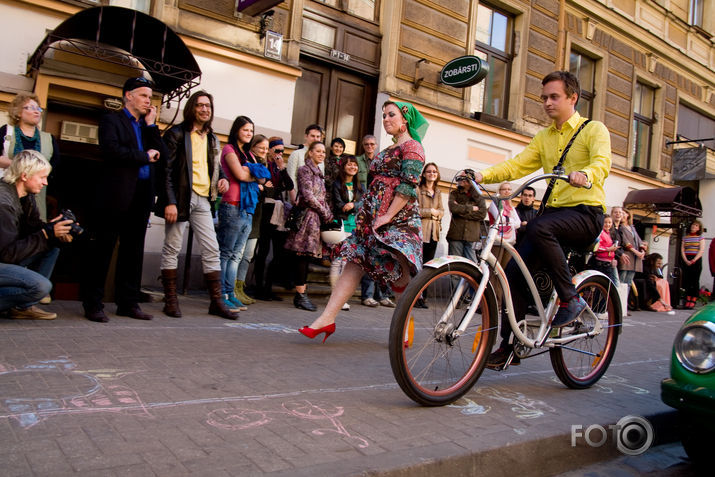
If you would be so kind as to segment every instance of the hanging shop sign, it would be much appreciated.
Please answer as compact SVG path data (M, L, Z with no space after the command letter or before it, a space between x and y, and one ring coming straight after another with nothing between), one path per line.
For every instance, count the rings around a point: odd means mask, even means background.
M489 71L489 64L484 60L478 57L471 55L467 55L449 61L440 72L440 79L443 84L454 87L461 88L472 86L483 80L487 75Z
M278 4L283 2L280 0L239 0L237 4L237 11L243 14L252 16L256 16L267 11Z

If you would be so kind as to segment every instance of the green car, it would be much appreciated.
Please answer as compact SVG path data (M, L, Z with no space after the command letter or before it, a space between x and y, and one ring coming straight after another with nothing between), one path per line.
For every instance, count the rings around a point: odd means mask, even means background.
M684 449L690 458L696 463L702 463L712 458L713 440L715 436L715 303L711 303L691 316L682 326L675 337L670 370L671 377L663 380L661 384L661 398L664 403L680 411L681 421L681 437Z

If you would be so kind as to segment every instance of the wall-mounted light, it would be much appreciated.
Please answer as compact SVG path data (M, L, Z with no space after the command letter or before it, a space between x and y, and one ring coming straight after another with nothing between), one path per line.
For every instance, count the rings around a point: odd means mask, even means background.
M262 13L260 17L259 26L259 36L262 40L266 35L266 31L272 27L273 21L274 10L269 10L269 11Z

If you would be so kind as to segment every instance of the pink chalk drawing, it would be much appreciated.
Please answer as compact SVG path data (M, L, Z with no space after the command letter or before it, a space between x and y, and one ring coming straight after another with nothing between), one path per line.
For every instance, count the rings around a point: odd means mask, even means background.
M0 419L15 419L21 428L30 428L52 417L65 415L109 412L154 419L158 417L150 411L174 408L180 406L223 404L235 402L263 402L305 394L348 391L356 389L371 389L375 387L325 390L306 390L264 395L242 396L228 396L188 400L144 403L136 391L123 384L111 383L127 375L142 371L122 371L113 369L79 370L76 364L65 356L57 359L40 361L17 368L0 362ZM315 404L307 400L295 400L281 403L280 410L268 411L243 408L222 408L208 413L207 423L218 428L230 430L245 430L266 425L279 416L288 416L317 424L317 428L311 431L313 435L323 436L329 433L336 433L355 443L360 448L368 447L368 441L349 432L339 419L344 413L344 408L323 403Z
M360 437L351 434L338 418L344 414L344 408L323 403L315 403L305 400L282 403L280 410L272 411L265 411L242 408L224 408L213 411L208 415L207 423L215 427L234 431L250 429L266 425L273 421L276 417L285 415L299 419L316 422L329 422L333 427L317 428L310 432L315 435L322 436L328 433L335 433L353 441L360 448L365 448L369 446L368 441Z
M57 359L41 361L18 368L14 368L7 365L0 365L0 418L15 419L23 429L31 427L50 417L66 414L107 412L120 413L153 417L135 391L126 386L119 384L106 385L93 373L77 370L75 363L64 356ZM104 378L112 375L113 370L102 370ZM28 393L34 394L28 397Z

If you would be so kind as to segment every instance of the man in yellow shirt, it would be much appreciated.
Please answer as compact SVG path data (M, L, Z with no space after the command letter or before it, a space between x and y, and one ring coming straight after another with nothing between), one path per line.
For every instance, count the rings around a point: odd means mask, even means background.
M609 173L611 165L610 135L604 123L591 120L576 137L562 165L570 182L557 181L542 215L530 221L518 249L520 254L532 272L543 266L548 270L561 302L561 306L553 320L552 327L562 327L574 322L587 305L576 292L562 246L585 248L598 237L602 229L605 206L604 182ZM542 99L545 112L553 121L549 127L539 131L523 152L509 160L475 174L475 182L496 183L518 179L543 168L544 172L552 172L570 140L585 121L575 109L580 93L579 80L568 71L554 71L542 80ZM510 283L517 322L524 319L530 295L518 269L512 261L506 272ZM518 357L512 356L511 331L508 320L502 320L502 342L498 350L489 357L488 367L500 369L512 358L511 364L519 364ZM590 189L581 188L588 183L593 184Z
M165 237L160 264L165 296L164 313L172 317L182 317L176 292L178 259L182 246L185 227L189 222L201 249L202 265L210 296L209 314L235 320L239 317L224 301L221 291L219 249L211 211L218 194L228 191L229 184L220 165L220 145L212 129L213 111L213 96L204 91L198 91L187 100L183 113L184 121L170 129L162 136L168 152L167 157L162 163L163 169L156 208L156 214L165 219Z

